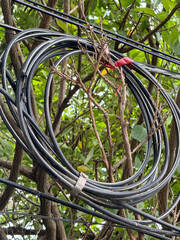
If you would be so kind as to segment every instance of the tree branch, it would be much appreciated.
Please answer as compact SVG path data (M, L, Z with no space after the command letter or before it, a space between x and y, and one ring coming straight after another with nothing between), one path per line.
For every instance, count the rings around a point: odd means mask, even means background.
M11 172L9 178L10 181L12 181L16 182L20 169L20 167L21 161L24 155L24 152L21 147L17 142L16 145L16 146L14 158L12 165ZM4 192L0 198L0 210L1 210L5 207L9 200L13 192L14 188L10 186L7 186Z
M151 31L142 39L138 42L142 43L148 39L149 39L149 37L153 35L155 33L161 28L170 20L173 15L180 7L180 1L172 10L168 16L156 27ZM134 48L131 47L127 47L129 48L125 48L122 52L121 50L122 53L128 52Z
M6 232L6 228L3 229L0 224L0 240L7 240L6 234L5 230Z
M40 230L34 230L22 228L23 227L17 226L19 227L13 227L3 228L4 232L8 235L17 235L15 234L22 235L36 235L41 236L45 235L45 230L40 229L42 230L38 231Z
M16 145L14 157L10 175L9 178L9 180L16 182L19 173L22 157L23 159L24 153L24 152L20 145L17 142ZM19 44L15 44L17 45L13 45L10 51L10 55L12 64L13 65L16 76L17 76L19 72L21 67L24 60L23 57L18 55L18 50L19 52L20 48ZM11 9L10 2L9 0L3 0L5 1L1 1L2 10L4 18L5 23L9 25L13 26L13 18L11 13ZM1 210L5 207L11 196L14 188L9 186L6 186L5 190L0 199L0 210ZM5 35L6 37L6 41L7 43L12 39L13 35L8 32L7 31ZM2 108L4 106L2 102L1 103ZM11 33L14 33L12 30Z
M20 170L19 173L36 182L36 178L32 171L28 168L24 166L20 166ZM13 162L12 161L0 159L0 166L10 170L12 169Z
M172 10L166 18L155 28L150 32L142 39L140 41L141 43L148 39L149 37L155 33L169 21L173 15L180 7L180 1Z

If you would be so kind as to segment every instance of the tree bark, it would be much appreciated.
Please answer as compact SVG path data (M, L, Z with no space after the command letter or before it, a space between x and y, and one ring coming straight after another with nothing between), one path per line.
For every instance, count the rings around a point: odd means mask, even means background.
M7 238L4 230L1 226L0 224L0 240L7 240Z
M14 158L10 175L9 180L12 181L16 182L17 180L20 169L20 167L21 161L24 155L24 152L19 144L16 143L16 146ZM0 198L0 210L4 209L4 208L8 202L12 195L14 188L10 186L7 186L4 192Z
M53 126L54 134L56 135L59 131L61 123L61 113L59 112L59 108L60 109L65 97L67 81L65 80L67 79L61 78L60 85L58 100L57 112L55 118L54 123L53 121ZM70 10L70 0L64 0L64 13L66 13L68 14ZM61 66L62 70L61 70L63 74L66 74L67 72L67 67L68 59L66 59L62 62ZM67 24L66 22L66 26L68 26Z
M49 182L47 172L46 174L43 170L39 168L38 171L38 175L37 173L38 178L39 178L37 182L38 190L47 194L50 194L50 184ZM43 219L43 221L46 227L46 239L49 240L56 240L56 224L54 220L48 219ZM47 216L51 216L52 214L52 202L45 199L41 199L41 214Z
M168 170L165 176L166 177L172 168L172 167L174 163L174 159L176 150L177 142L177 138L176 129L174 121L173 120L170 134L169 141L170 153L170 157L169 161ZM164 213L167 210L168 206L168 199L170 188L170 183L169 183L160 190L158 194L159 206L159 213L160 215ZM177 95L176 102L176 103L179 108L180 108L180 87ZM168 217L167 217L163 220L168 221L169 221Z
M30 168L24 166L20 166L20 168L19 173L25 176L33 181L36 181L36 177L35 176L31 170ZM8 160L5 160L0 158L0 167L3 167L9 170L13 169L12 168L13 162Z
M15 153L13 162L10 175L9 180L16 182L17 180L20 169L21 161L24 155L24 152L20 145L16 143ZM23 60L22 56L18 55L19 45L18 43L11 48L10 54L12 65L13 65L16 76L17 76L19 72L23 62ZM11 9L10 2L9 0L3 0L5 1L1 1L2 10L4 18L5 23L9 25L13 26L13 18L11 13ZM13 192L13 188L9 186L7 186L5 190L0 199L0 210L1 210L5 207L11 196ZM13 35L8 32L5 33L6 41L7 43L12 39ZM15 32L11 31L9 32L13 33Z

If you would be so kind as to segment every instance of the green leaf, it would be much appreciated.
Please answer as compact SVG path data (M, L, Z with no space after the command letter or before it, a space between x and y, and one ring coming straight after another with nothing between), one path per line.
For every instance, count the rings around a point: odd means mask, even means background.
M13 146L9 143L11 142L6 141L8 140L2 139L1 142L2 149L1 152L3 152L5 156L9 157L10 158L12 156L13 152Z
M83 154L80 154L81 160L84 161L85 161L86 158L85 158Z
M91 148L91 149L88 154L85 160L84 164L86 165L88 162L92 157L94 153L94 148Z
M81 165L77 167L77 170L80 172L89 172L90 169L86 166L85 165Z
M63 131L62 136L64 136L69 132L70 132L73 127L74 126L70 126L68 127Z
M146 138L147 136L147 132L145 128L141 125L137 125L132 129L131 134L132 137L140 142Z
M178 178L180 175L180 164L179 164L175 172L175 174Z
M97 0L91 0L90 5L90 6L92 13L96 8L97 4Z
M142 164L141 160L140 159L140 155L138 153L135 158L135 165L134 163L135 168L139 169Z
M163 20L168 16L168 13L163 11L164 12L160 12L156 14L156 17L160 20L162 21Z
M154 11L150 8L135 8L135 12L136 11L148 14L152 16L155 16L156 15Z
M163 6L166 10L168 13L170 8L169 3L171 1L168 0L163 0L162 3L163 1Z
M163 31L162 34L163 39L168 45L170 42L169 33L167 31Z
M142 202L138 204L138 209L140 210L144 209L144 202Z
M121 0L122 7L126 8L127 7L132 4L133 0Z
M68 32L68 29L66 24L60 20L57 20L58 25L66 32Z
M175 7L176 3L168 0L163 0L162 3L163 1L163 7L167 10L165 11L169 12Z
M161 2L161 0L153 0L153 3L156 8Z

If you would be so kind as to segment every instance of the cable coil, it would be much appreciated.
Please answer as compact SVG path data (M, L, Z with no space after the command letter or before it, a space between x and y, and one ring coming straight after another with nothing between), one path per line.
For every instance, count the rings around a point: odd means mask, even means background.
M16 124L12 124L6 116L3 106L0 107L0 113L3 120L9 130L17 141L32 159L54 179L70 192L76 192L72 189L77 185L80 174L77 170L73 168L61 150L54 134L49 111L49 94L54 72L51 70L47 78L44 96L44 109L49 136L47 137L35 120L31 102L31 86L35 72L42 63L54 57L59 57L55 64L56 69L66 58L75 55L84 55L83 51L79 48L79 44L86 49L92 57L94 53L94 45L88 40L43 29L29 29L18 33L5 48L1 55L2 85L0 92L5 98L10 111ZM138 63L132 62L132 70L127 66L123 66L123 70L128 88L130 89L139 105L146 125L147 133L151 132L155 114L155 108L150 95L146 88L134 73L134 71L144 77L158 89L171 110L177 132L177 144L173 167L168 172L169 158L169 144L165 126L161 122L161 116L158 116L153 126L154 134L148 139L146 155L141 166L135 174L127 179L119 182L111 183L101 182L86 178L83 185L76 195L87 204L97 211L88 210L88 213L98 216L121 226L121 227L133 229L160 239L168 239L173 236L180 236L180 229L162 220L174 209L180 198L180 193L171 205L163 215L157 218L150 215L134 207L137 204L146 200L158 192L169 182L177 168L180 160L180 111L173 99L167 93L153 75L143 68ZM31 38L41 39L41 43L30 53L23 65L16 81L14 81L7 68L7 61L10 49L16 43ZM137 221L124 218L113 213L105 208L120 209L127 209L141 215L146 220ZM153 148L153 161L151 169L142 178L138 178L143 172L149 160L150 154ZM113 62L125 57L116 51L110 50L110 57ZM170 229L169 230L157 229L145 225L155 222ZM158 170L162 152L162 143L164 146L165 150L162 168L159 173ZM15 98L8 93L9 83L14 91ZM72 208L78 208L78 206L68 203ZM17 128L20 128L22 135L18 134ZM0 178L0 182L7 183ZM86 211L84 207L80 210ZM58 162L53 155L60 161ZM161 124L161 127L157 127Z

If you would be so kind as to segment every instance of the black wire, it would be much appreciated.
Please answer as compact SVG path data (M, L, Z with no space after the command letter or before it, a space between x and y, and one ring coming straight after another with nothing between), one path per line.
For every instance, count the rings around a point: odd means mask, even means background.
M146 45L142 43L140 43L134 40L119 34L113 32L105 29L102 31L107 33L123 39L132 43L136 45L138 45L144 48L146 48L152 50L154 52L156 52L177 60L180 61L180 59L176 57L160 51L159 50L152 47ZM48 6L44 5L40 3L35 2L31 0L24 0L27 2L34 4L35 6L39 6L63 16L68 17L70 19L72 19L78 22L86 25L87 24L86 21L83 20L75 17L71 15L57 10ZM92 26L92 27L97 29L101 31L101 28L97 25L88 23ZM14 1L21 4L23 4L25 3L21 0L12 0ZM70 22L73 24L77 26L79 26L76 22ZM61 19L67 22L67 18L66 18ZM34 6L29 4L28 6L30 7ZM48 10L46 13L47 14L49 14ZM81 25L80 25L81 28L83 26Z
M117 34L103 28L103 35L113 40L117 41L133 48L135 48L142 51L158 57L173 63L180 65L180 59L171 55L167 54L156 49L128 38L121 35ZM74 17L72 18L72 16L67 14L63 14L59 11L52 9L54 8L47 7L41 4L36 3L32 1L26 0L27 1L35 4L35 6L28 3L24 2L20 0L13 0L13 1L25 6L47 14L53 17L55 17L64 21L72 24L79 27L85 28L87 29L88 27L85 21L81 20L80 21L77 17L76 20L77 22L73 21ZM92 31L93 31L97 34L102 34L100 27L95 25L90 25L93 27ZM40 6L46 9L53 11L53 12L50 12L36 6L36 5ZM72 19L66 19L67 16ZM59 15L52 13L55 12L59 14ZM66 17L60 16L61 15L65 15ZM104 33L105 31L107 34ZM83 25L82 22L82 21L83 21Z
M159 67L153 65L140 62L138 62L139 65L147 70L152 73L156 73L162 75L176 79L180 79L180 73L163 68ZM22 29L14 27L11 26L6 24L0 23L0 27L18 32L24 31ZM6 31L1 30L0 31L4 32L8 32L9 34L16 35L16 33L12 33L11 31L4 30ZM42 41L42 39L38 38L36 38L36 41ZM167 61L169 60L167 59L166 59Z
M180 198L180 193L166 212L157 218L135 208L134 205L146 200L158 192L169 182L177 168L180 160L180 111L175 103L154 77L137 63L133 63L131 71L127 66L123 66L123 70L127 84L139 105L146 125L147 133L149 133L154 122L153 130L154 134L148 139L146 155L140 168L134 175L127 179L116 183L106 183L88 179L82 191L77 196L96 211L61 200L1 178L0 182L64 205L104 219L125 228L133 229L160 239L170 239L171 236L180 236L180 229L162 220L165 217L174 209ZM6 97L7 104L16 124L21 130L24 136L18 136L17 127L11 124L6 117L3 107L0 107L0 114L7 127L31 158L53 178L69 191L73 190L79 177L79 172L73 168L59 147L51 123L51 117L49 111L49 94L54 72L51 70L48 75L44 97L44 108L46 121L49 137L46 136L36 122L31 105L31 100L30 87L32 83L35 72L42 63L54 57L59 57L53 65L57 68L65 58L75 55L84 55L83 51L79 49L79 44L86 49L92 57L95 51L93 44L88 40L48 30L40 29L31 29L20 32L16 35L5 48L0 57L1 61L2 77L3 88L0 88L0 92ZM144 77L158 89L171 110L173 116L177 134L177 147L173 165L171 170L167 173L169 161L169 142L164 124L158 129L159 125L162 121L159 111L155 122L154 121L156 109L151 96L138 77L132 71L133 70ZM20 71L16 83L7 70L7 61L10 49L16 43L29 38L35 38L37 37L41 39L45 38L47 39L37 46L28 56ZM120 209L124 208L137 213L146 219L145 220L135 221L118 216L104 208ZM153 162L150 170L140 180L139 177L144 171L148 163L152 148L153 150ZM110 50L110 56L113 62L115 62L124 56L117 52ZM169 230L157 229L144 224L158 223L162 226L166 226ZM15 93L15 99L9 95L8 90L10 84ZM162 145L164 145L165 153L164 159L162 159ZM163 161L161 171L157 172L159 165ZM14 104L17 109L17 114L14 110ZM59 162L52 156L55 155ZM74 89L79 90L78 85ZM68 50L63 49L68 48Z
M0 27L2 27L6 29L12 30L16 32L20 32L23 31L19 28L18 28L11 26L7 25L9 24L0 23ZM9 33L14 35L14 33L10 32Z
M27 217L31 217L31 219L39 218L42 219L46 219L50 220L66 222L77 223L85 224L90 225L97 225L113 227L117 227L119 225L105 223L91 222L84 221L72 219L68 219L55 217L47 216L36 214L32 214L13 211L0 211L0 214L4 214L11 215Z

